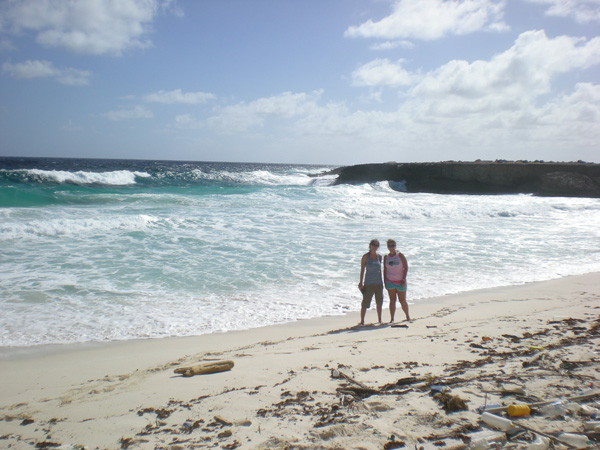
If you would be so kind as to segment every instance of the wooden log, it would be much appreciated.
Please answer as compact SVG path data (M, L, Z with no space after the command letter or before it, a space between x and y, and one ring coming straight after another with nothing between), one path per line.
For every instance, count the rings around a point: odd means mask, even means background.
M220 361L200 364L188 367L183 367L175 369L174 371L176 374L180 374L185 377L190 377L196 375L209 374L227 371L232 369L234 366L234 362L229 360L224 361Z

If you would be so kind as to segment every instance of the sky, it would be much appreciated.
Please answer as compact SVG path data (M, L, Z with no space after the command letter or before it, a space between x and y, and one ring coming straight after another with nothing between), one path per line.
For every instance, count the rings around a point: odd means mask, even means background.
M0 0L0 156L112 158L348 165L357 163L491 160L600 161L600 0L112 0Z

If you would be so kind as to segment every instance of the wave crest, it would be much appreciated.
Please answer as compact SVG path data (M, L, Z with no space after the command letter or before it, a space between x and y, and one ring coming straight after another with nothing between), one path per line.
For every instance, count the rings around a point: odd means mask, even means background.
M34 183L41 183L83 185L99 185L120 186L136 184L136 178L145 178L150 177L150 174L143 172L133 172L125 170L121 170L105 172L97 172L79 171L75 172L54 170L30 169L21 169L12 171L0 171L7 180Z

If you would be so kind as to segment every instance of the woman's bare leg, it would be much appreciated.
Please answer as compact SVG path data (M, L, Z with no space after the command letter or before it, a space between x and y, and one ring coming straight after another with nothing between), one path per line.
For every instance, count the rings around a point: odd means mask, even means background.
M406 291L402 291L401 293L399 290L398 295L398 299L401 306L406 316L406 321L410 321L409 309L408 304L406 300Z
M396 309L396 289L387 289L390 301L389 306L390 313L391 317L390 323L394 322L395 313Z

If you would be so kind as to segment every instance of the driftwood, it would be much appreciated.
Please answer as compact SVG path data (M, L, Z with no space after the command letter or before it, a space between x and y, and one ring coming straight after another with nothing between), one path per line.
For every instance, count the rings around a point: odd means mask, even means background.
M345 379L345 380L358 386L359 387L352 387L338 388L337 391L342 394L352 395L360 398L364 398L383 393L379 390L370 388L342 372L334 369L332 372L332 377Z
M180 374L185 377L190 377L196 375L217 373L227 371L232 369L234 365L234 361L227 360L225 361L221 361L209 363L205 363L189 367L183 367L175 369L174 371L176 374Z
M366 390L371 390L371 389L351 377L340 371L336 369L331 370L332 374L331 377L336 378L342 378L360 387L361 389Z

